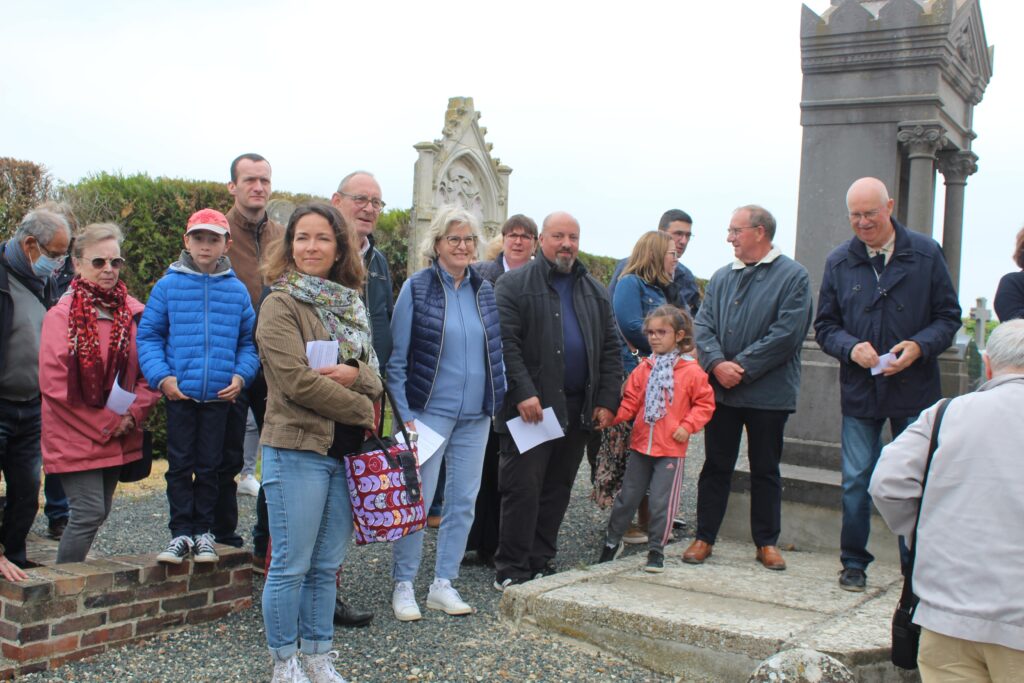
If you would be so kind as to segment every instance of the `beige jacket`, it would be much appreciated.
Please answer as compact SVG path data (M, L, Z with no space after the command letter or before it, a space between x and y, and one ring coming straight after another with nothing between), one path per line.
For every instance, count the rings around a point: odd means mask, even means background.
M328 336L313 307L281 292L272 292L264 299L259 316L256 339L268 389L267 406L260 444L277 448L313 451L326 455L333 441L335 423L374 428L373 402L383 393L379 374L363 362L349 361L358 367L360 373L352 386L347 388L310 368L305 351L307 342L313 340L327 340Z

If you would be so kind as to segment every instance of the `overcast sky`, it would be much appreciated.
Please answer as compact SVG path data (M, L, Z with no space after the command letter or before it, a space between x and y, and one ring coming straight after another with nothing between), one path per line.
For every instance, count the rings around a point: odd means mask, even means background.
M188 0L172 2L2 0L0 30L5 62L0 79L0 155L41 162L60 180L71 182L98 171L227 181L229 160L243 151L256 151L271 159L275 189L329 196L342 176L356 167L375 171L389 206L410 207L416 142L439 138L449 96L473 96L495 156L511 167L510 210L540 218L558 208L580 218L584 251L625 257L639 233L652 228L665 208L683 208L695 216L694 236L683 262L704 278L732 258L724 236L732 208L755 201L774 211L779 223L778 246L793 254L800 154L800 2L788 0L681 1L608 5L591 2L299 2ZM999 276L1015 268L1010 257L1015 233L1024 223L1021 168L1024 55L1022 2L980 0L989 44L996 47L993 79L974 116L979 171L967 183L961 294L966 306L977 296L992 298ZM807 5L820 14L830 0L812 0Z

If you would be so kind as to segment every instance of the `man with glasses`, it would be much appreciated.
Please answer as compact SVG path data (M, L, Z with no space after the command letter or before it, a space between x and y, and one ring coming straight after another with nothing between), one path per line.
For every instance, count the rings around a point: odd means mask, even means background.
M735 262L719 269L711 278L695 322L695 338L699 362L708 374L715 393L716 411L705 429L705 460L698 482L697 523L696 538L683 554L684 563L702 564L710 555L725 514L742 433L746 430L750 471L750 525L758 562L770 570L784 570L787 566L776 545L781 529L781 492L780 463L785 422L796 407L800 378L800 350L813 316L809 279L806 269L773 246L776 220L765 208L750 204L733 211L726 238L734 250Z
M666 300L696 316L700 304L700 293L693 272L681 263L677 262L673 281L666 292ZM692 219L687 212L677 209L672 209L665 212L659 221L658 230L668 233L673 240L676 250L677 258L681 259L692 236ZM629 258L618 260L609 285L609 296L614 300L614 290Z
M358 170L345 176L339 184L338 189L331 197L331 203L342 215L347 225L354 229L360 244L360 250L367 273L364 301L370 321L373 345L383 374L392 350L392 339L390 323L394 308L394 298L390 273L386 258L375 246L373 233L385 205L379 184L370 172ZM334 622L340 626L359 627L368 625L373 617L373 612L359 610L342 600L339 571L338 595L335 606Z
M907 229L892 216L893 203L883 182L871 177L858 179L848 190L846 200L853 237L833 250L826 261L815 322L816 339L822 350L839 360L842 420L841 443L842 491L841 571L838 585L846 591L864 591L866 584L866 567L875 558L867 550L872 505L867 487L881 452L881 433L888 419L893 439L941 396L938 356L950 346L961 323L961 309L939 245L929 237Z
M501 435L499 483L502 498L499 547L495 556L496 577L494 585L497 590L554 572L552 562L557 552L557 537L583 452L593 430L609 426L619 402L622 369L618 335L606 289L578 261L580 227L573 215L558 211L545 218L539 240L541 255L523 267L506 273L497 281L495 295L500 317L508 389L502 411L495 420L495 428ZM565 435L520 453L508 430L507 421L518 417L529 423L540 423L545 408L551 408Z
M0 246L0 469L6 482L6 502L0 525L0 578L15 581L28 578L21 568L33 565L27 560L25 540L38 510L41 462L40 438L41 422L38 363L42 322L47 309L55 303L55 282L52 276L65 262L72 235L67 221L57 213L41 209L29 212L22 220L12 238Z

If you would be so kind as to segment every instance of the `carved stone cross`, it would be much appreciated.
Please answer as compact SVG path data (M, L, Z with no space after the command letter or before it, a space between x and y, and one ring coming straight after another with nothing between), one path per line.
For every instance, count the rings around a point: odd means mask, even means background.
M970 318L976 322L975 329L975 342L978 349L985 350L986 329L987 323L991 318L991 312L986 308L987 300L984 296L976 299L976 306L970 309Z

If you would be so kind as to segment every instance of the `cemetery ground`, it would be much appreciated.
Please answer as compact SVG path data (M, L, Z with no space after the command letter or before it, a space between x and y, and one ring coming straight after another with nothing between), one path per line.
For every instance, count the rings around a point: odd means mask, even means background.
M338 671L351 683L393 683L399 681L496 681L665 682L674 680L590 647L533 631L517 630L499 618L500 594L492 588L493 569L465 565L456 586L478 613L465 617L451 617L425 607L427 587L432 579L436 531L427 529L421 571L415 586L424 619L413 623L399 623L391 613L390 547L384 544L350 548L343 572L342 596L353 605L374 610L375 619L367 629L335 628ZM151 640L116 648L87 659L66 664L56 670L19 677L19 681L113 682L251 682L269 680L271 670L260 607L263 577L253 577L253 607L214 622L156 636ZM100 530L93 548L95 555L158 553L168 540L168 515L163 476L165 461L155 461L153 474L147 481L119 487L109 519ZM590 501L589 469L584 459L560 537L559 570L579 568L596 561L608 515ZM681 510L692 530L694 521L696 477L703 458L702 438L696 438L690 448ZM248 542L255 515L255 498L239 496L240 530ZM41 502L33 532L43 537L47 528ZM686 681L715 681L694 670ZM669 553L681 554L686 537L668 548ZM634 546L627 553L646 553L646 546Z

